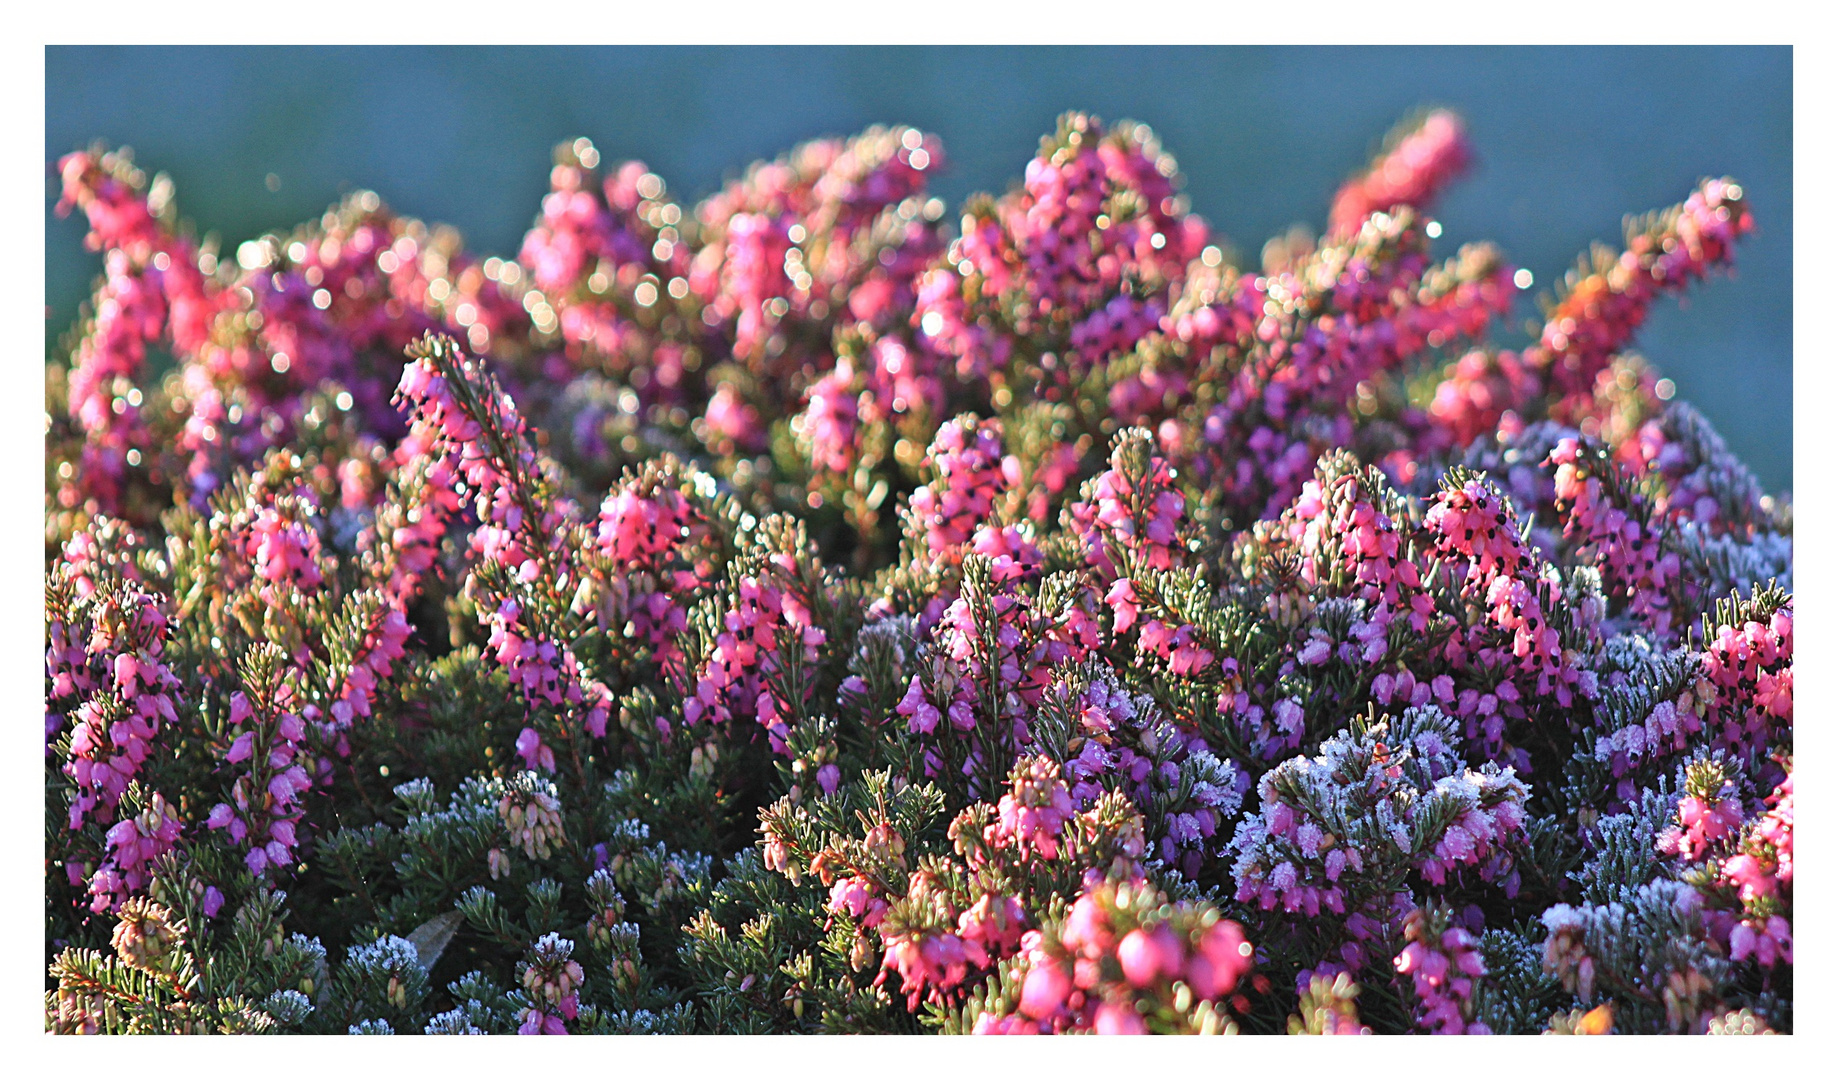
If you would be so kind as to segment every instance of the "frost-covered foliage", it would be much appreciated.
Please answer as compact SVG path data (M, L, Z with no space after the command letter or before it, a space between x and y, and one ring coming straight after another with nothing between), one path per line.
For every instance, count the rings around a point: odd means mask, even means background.
M1490 245L1432 258L1434 198L1474 157L1456 117L1437 111L1408 123L1336 197L1326 235L1282 237L1246 266L1187 208L1177 167L1146 126L1067 115L1006 194L947 210L925 185L947 162L937 138L907 127L806 144L690 206L639 162L607 167L586 139L559 148L538 219L515 258L473 256L458 239L356 192L316 220L221 253L186 229L167 183L101 147L59 161L63 210L83 213L105 268L91 305L47 363L46 618L47 1026L56 1031L401 1033L950 1032L1450 1033L1792 1031L1792 517L1629 347L1651 305L1728 262L1752 220L1738 184L1709 179L1565 278L1530 342L1498 344L1524 278Z

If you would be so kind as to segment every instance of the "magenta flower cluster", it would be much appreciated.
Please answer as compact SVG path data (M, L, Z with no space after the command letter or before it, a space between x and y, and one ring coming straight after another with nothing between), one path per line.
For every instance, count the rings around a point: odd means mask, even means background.
M1449 926L1437 932L1435 915L1418 909L1406 920L1404 932L1408 943L1394 962L1399 973L1409 976L1421 1006L1418 1023L1431 1034L1492 1034L1485 1024L1472 1021L1472 1001L1476 980L1487 972L1474 935L1460 926Z
M1234 921L1197 919L1194 907L1166 905L1144 881L1094 885L1079 896L1057 928L1029 931L1021 938L1025 974L1013 1013L981 1012L973 1030L979 1034L1036 1034L1080 1031L1101 1034L1146 1034L1151 1029L1140 1002L1173 997L1175 1014L1196 1012L1208 1018L1212 1002L1226 999L1252 971L1254 951ZM1146 897L1159 905L1144 913ZM1184 996L1173 989L1177 984L1188 992Z

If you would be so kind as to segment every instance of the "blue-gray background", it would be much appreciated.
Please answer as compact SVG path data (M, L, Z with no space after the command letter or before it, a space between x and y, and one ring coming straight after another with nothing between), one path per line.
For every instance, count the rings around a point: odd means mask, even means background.
M1182 165L1194 208L1246 257L1295 221L1321 228L1331 193L1401 115L1423 104L1451 105L1466 117L1481 163L1440 205L1446 251L1469 239L1493 239L1545 289L1592 239L1618 244L1622 214L1678 202L1702 176L1732 174L1750 193L1758 230L1738 251L1739 275L1696 287L1685 305L1663 301L1642 334L1639 347L1715 422L1771 488L1791 486L1792 51L1787 48L1402 49L1264 48L48 48L46 159L99 139L132 145L142 166L174 177L181 211L231 250L242 240L314 216L349 188L373 187L398 211L459 226L477 252L513 254L545 191L551 146L586 134L609 160L643 158L682 200L700 198L750 163L814 136L851 133L875 122L912 123L942 136L950 163L933 188L951 204L974 190L1005 190L1064 109L1150 122ZM47 332L67 327L100 262L80 248L81 224L51 218L48 186Z

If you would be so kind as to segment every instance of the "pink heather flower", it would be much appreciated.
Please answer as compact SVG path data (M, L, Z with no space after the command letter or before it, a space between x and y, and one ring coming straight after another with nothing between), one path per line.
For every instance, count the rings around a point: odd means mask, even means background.
M907 718L909 731L916 734L929 734L935 730L941 718L941 712L927 700L919 676L915 675L911 679L906 693L896 707L896 713Z
M1757 964L1765 968L1773 966L1778 961L1792 962L1792 947L1791 926L1785 918L1775 915L1762 920L1744 920L1735 924L1729 935L1731 961L1741 961L1753 957Z
M1752 219L1741 188L1727 179L1705 180L1683 204L1652 217L1643 229L1630 230L1629 247L1608 267L1568 284L1564 294L1549 312L1539 343L1526 358L1548 374L1549 392L1561 398L1550 411L1552 418L1565 423L1600 422L1595 405L1597 379L1642 323L1661 291L1678 291L1712 267L1729 262L1735 241L1752 229Z
M856 373L850 358L839 358L836 368L812 384L807 394L807 407L794 421L794 427L809 444L812 468L837 475L845 475L852 470L858 455L858 431L864 411L859 397L867 396L865 391L858 393Z
M1139 636L1139 645L1145 652L1162 657L1168 661L1170 671L1177 676L1192 675L1211 667L1215 655L1208 649L1194 640L1195 627L1184 624L1174 628L1155 619L1145 622Z
M1409 942L1394 962L1399 973L1410 976L1419 1001L1419 1024L1433 1034L1491 1034L1486 1025L1471 1020L1474 981L1486 973L1474 936L1460 927L1450 926L1437 935L1431 927L1438 921L1419 909L1406 920L1405 933Z
M1465 244L1458 255L1426 273L1413 303L1401 310L1396 321L1399 352L1412 355L1427 347L1437 349L1482 339L1495 317L1510 315L1518 290L1513 281L1515 270L1491 244ZM1409 483L1410 476L1398 476L1400 482ZM1462 446L1465 442L1451 440L1451 445ZM1432 439L1447 433L1435 432ZM1414 459L1407 467L1415 467Z
M769 301L789 294L792 285L784 270L785 256L792 244L787 234L793 223L788 215L743 214L728 219L726 257L722 279L722 294L732 297L738 318L735 333L735 352L744 356L761 348L775 320L768 307Z
M257 576L269 582L287 583L303 589L315 587L323 580L318 567L319 544L316 534L303 523L283 520L272 508L264 507L257 512L247 543L247 550Z
M664 558L686 539L696 515L680 491L661 486L650 492L643 491L637 484L622 484L609 494L601 509L598 525L598 541L603 553L628 570L657 569Z
M398 386L399 400L413 411L412 431L457 464L456 482L463 481L479 521L470 546L475 557L500 565L522 585L533 584L546 573L573 577L575 557L566 544L576 519L573 505L552 496L543 480L515 403L491 375L448 343L429 339L419 345ZM488 647L527 702L569 710L592 738L603 737L611 706L611 690L582 674L571 647L556 645L540 628L525 625L523 606L507 594L478 605L480 621L489 628Z
M763 448L766 440L765 428L756 409L742 399L729 384L722 383L710 398L703 419L712 438L708 440L711 448L723 453L742 452L753 452Z
M1373 212L1388 211L1399 204L1420 207L1426 205L1456 176L1466 170L1473 156L1460 120L1451 112L1437 109L1380 155L1363 175L1347 182L1337 193L1330 214L1329 233L1339 235L1352 235Z
M1151 934L1141 929L1131 931L1119 944L1117 953L1125 978L1136 987L1145 988L1162 979L1178 977L1183 967L1183 947L1167 924L1161 924Z
M453 488L455 472L453 461L445 454L432 451L431 431L411 432L397 447L388 464L393 488L402 493L401 502L386 501L377 508L374 523L361 534L360 546L377 550L381 559L377 574L386 597L396 606L405 606L419 590L421 579L435 564L441 542L463 503Z
M1201 998L1220 999L1233 992L1239 982L1247 977L1254 966L1254 950L1246 940L1238 923L1228 920L1220 920L1206 929L1197 948L1188 959L1182 976Z
M998 583L1029 577L1038 571L1045 559L1040 550L1021 529L1011 526L994 527L986 524L977 527L968 550L991 559L991 578Z
M1021 1014L1040 1020L1049 1019L1066 1006L1066 1000L1074 987L1062 964L1051 961L1032 963L1023 984L1019 1007Z
M1732 798L1715 798L1709 801L1693 796L1687 796L1679 800L1676 820L1682 828L1671 849L1688 859L1695 860L1702 858L1713 844L1734 833L1741 826L1743 815L1739 800Z
M914 492L909 502L910 513L921 528L931 557L949 562L961 561L962 546L970 541L977 527L990 519L995 509L995 501L1009 486L1020 482L1018 460L1003 454L1000 421L980 421L968 414L941 426L925 458L937 475L935 480Z
M886 900L875 895L872 885L863 879L856 877L838 878L832 885L829 907L831 911L841 913L845 912L862 923L862 927L871 929L879 925L889 905Z
M1725 441L1699 412L1684 401L1672 401L1660 416L1648 421L1616 449L1616 458L1639 473L1652 473L1666 482L1654 505L1668 520L1695 523L1715 535L1744 535L1769 528L1771 516L1765 504L1763 491L1753 474L1729 449Z
M1018 335L1063 334L1073 375L1130 348L1154 329L1165 305L1157 299L1140 300L1124 287L1126 278L1161 290L1177 284L1207 239L1204 224L1185 214L1173 191L1174 162L1159 151L1146 127L1126 125L1107 134L1094 118L1069 113L1058 134L1026 168L1022 188L994 203L968 207L961 237L919 285L915 321L927 346L955 359L960 376L976 379L1006 359L1010 331ZM1021 301L997 306L1003 326L989 327L981 310L1000 296Z
M610 595L601 614L602 624L646 645L660 666L679 672L683 654L676 638L688 628L689 594L702 583L700 569L693 564L694 547L706 526L700 514L676 485L674 472L667 469L626 476L616 485L601 507L597 534L599 551L612 562Z
M1541 574L1537 558L1518 536L1516 516L1496 490L1479 479L1469 479L1460 487L1443 489L1424 516L1438 555L1447 560L1461 578L1464 594L1485 606L1484 621L1469 627L1467 634L1451 640L1444 653L1457 664L1506 665L1516 672L1516 692L1552 696L1566 707L1584 684L1573 655L1562 648L1559 630L1548 614L1557 606L1559 585L1555 578ZM1454 711L1465 720L1470 738L1481 739L1490 754L1499 752L1502 725L1481 708L1483 695L1465 693L1457 698ZM1521 715L1520 706L1510 703L1505 712ZM1490 695L1485 700L1496 709L1500 702Z
M46 756L53 752L52 744L64 725L65 716L55 708L75 702L93 691L95 681L89 669L89 658L82 634L67 610L54 595L48 602L47 625L46 673L51 685L47 693Z
M1060 934L1062 942L1073 952L1083 952L1089 956L1112 951L1117 940L1109 925L1109 920L1093 890L1088 889L1073 903Z
M1126 890L1149 889L1144 880L1106 881L1094 871L1063 921L1044 930L1030 930L1019 938L1025 964L1017 1015L1009 1018L979 1017L973 1029L979 1033L1023 1034L1051 1031L1086 1031L1100 1033L1147 1033L1144 1005L1156 1005L1147 1015L1165 1014L1174 982L1181 981L1201 1000L1221 1002L1252 969L1253 951L1234 922L1218 920L1188 904L1168 905L1159 893L1126 894ZM1119 938L1115 919L1137 922L1143 909L1136 901L1149 902L1148 916ZM1241 997L1233 1007L1247 1007Z
M104 825L113 821L115 809L149 755L163 723L178 723L173 694L180 688L178 678L165 665L163 655L170 628L158 599L132 582L99 597L92 616L87 652L93 670L103 672L99 694L83 702L70 716L73 728L68 759L63 771L76 783L68 823L75 830L90 816Z
M912 319L920 340L931 352L954 359L955 370L960 379L986 378L990 372L1006 364L1012 349L1012 340L975 321L969 312L963 293L963 277L955 267L926 270L917 280L915 309Z
M567 1034L564 1021L577 1017L579 988L585 982L585 973L580 963L572 959L573 942L550 932L530 946L529 959L520 964L520 978L524 991L535 1004L526 1013L520 1034Z
M1531 776L1579 751L1607 778L1575 827L1627 810L1680 761L1737 763L1732 784L1687 786L1654 845L1700 866L1670 865L1645 889L1693 917L1734 969L1718 1003L1698 970L1671 972L1663 1001L1675 1029L1786 987L1793 957L1792 602L1768 587L1705 611L1715 594L1775 578L1791 592L1791 519L1687 406L1660 407L1655 375L1626 351L1656 300L1727 264L1753 223L1741 188L1711 179L1565 280L1532 346L1500 351L1482 338L1517 299L1512 266L1485 244L1433 264L1426 209L1472 159L1459 120L1436 111L1399 136L1336 195L1325 237L1281 237L1252 269L1212 248L1148 128L1068 114L1007 196L974 198L947 219L925 183L944 159L936 138L902 127L804 144L685 212L640 162L608 169L583 139L562 150L518 260L479 260L363 192L236 265L192 241L124 152L60 158L60 214L81 209L103 273L52 385L66 401L51 422L45 732L68 802L57 858L93 913L119 909L199 824L269 886L316 840L307 800L408 675L412 611L459 594L527 714L513 748L530 771L593 760L619 692L658 688L657 728L740 723L832 796L859 741L792 731L828 704L785 700L802 684L892 741L897 775L990 801L969 867L912 920L879 876L834 878L827 907L885 935L878 984L950 1009L1005 958L1021 978L1019 1012L975 1016L976 1032L1141 1031L1167 1024L1175 990L1243 1012L1256 956L1238 924L1134 891L1144 851L1195 881L1230 873L1237 902L1325 934L1313 977L1392 969L1412 984L1422 1029L1473 1033L1482 913L1517 894ZM810 553L770 556L743 511L786 499L775 423L786 416L815 488L851 491L849 506L814 518ZM162 534L129 531L175 499L219 531L227 587L261 603L152 591L173 569ZM173 620L260 619L264 605L291 628L279 687L239 686L237 638L196 673L197 625L173 662ZM550 941L523 964L525 1033L567 1034L584 970ZM1547 911L1547 963L1586 1000L1626 976L1578 944L1585 912ZM494 881L560 833L559 792L499 806L513 841L487 853ZM830 646L869 619L908 618L924 647L846 665ZM198 711L214 721L209 784L178 792L171 741ZM1123 796L1135 807L1110 865L1082 867L1088 829ZM1058 920L1018 868L1085 885ZM1360 1029L1309 977L1317 1027ZM1237 814L1247 781L1227 750L1257 758L1257 812ZM573 498L646 454L585 516ZM1374 705L1372 732L1306 742ZM899 505L919 468L898 539L873 522ZM791 868L790 840L768 836L767 865ZM356 640L325 653L326 615ZM1090 461L1091 439L1120 430L1106 461ZM213 518L232 479L249 503ZM1418 897L1473 900L1459 917ZM667 444L712 472L655 456ZM226 897L200 885L206 919Z
M909 1011L916 1010L920 998L942 1004L950 992L962 983L968 970L968 962L963 941L954 934L927 933L917 938L895 934L888 939L883 967L897 971L902 980L901 991L907 995Z
M1122 552L1131 569L1172 569L1177 563L1177 545L1186 499L1174 486L1172 472L1165 459L1153 453L1153 437L1141 429L1128 429L1115 439L1109 468L1087 486L1084 500L1070 506L1072 528L1084 543L1087 562L1107 581L1121 575L1110 559L1111 546Z
M987 967L999 960L1015 954L1019 947L1028 918L1027 912L1015 898L985 893L977 902L959 916L958 935L962 940L968 960L979 967Z
M167 313L159 289L132 268L123 252L112 250L104 263L107 275L90 332L81 340L69 378L69 409L86 433L84 484L105 511L118 512L127 473L127 454L131 448L152 446L138 406L129 405L130 389L144 361L147 343L158 340Z
M1148 1033L1147 1027L1139 1013L1121 1002L1105 1001L1098 1006L1094 1017L1093 1028L1096 1033L1102 1035L1140 1035Z
M1010 748L1026 742L1027 709L1036 703L1050 681L1054 666L1086 659L1100 643L1099 629L1082 597L1073 597L1059 613L1036 610L1028 593L1016 588L1016 581L994 582L993 566L979 561L970 563L963 584L964 592L945 607L933 632L940 660L955 669L957 678L943 712L951 724L951 734L972 732L983 722L999 723L1003 743ZM995 693L973 695L972 688L985 680L1001 689ZM997 710L994 716L981 715L988 706ZM1013 750L997 750L1004 757Z
M516 741L516 750L528 769L553 773L555 769L555 758L553 752L543 741L539 733L532 728L525 727L520 732Z
M1157 328L1164 314L1163 306L1157 301L1140 301L1126 294L1120 294L1073 326L1070 335L1071 351L1087 365L1097 365L1112 356L1127 352L1140 340Z
M1119 635L1126 633L1131 627L1135 625L1140 613L1140 601L1136 593L1133 580L1129 578L1118 578L1110 587L1105 596L1105 602L1112 608L1114 632Z
M394 662L405 656L410 627L402 610L394 605L379 608L348 667L333 670L332 699L328 710L331 720L320 724L322 732L334 736L333 747L342 755L349 752L349 744L343 733L350 728L358 717L369 718L379 681L391 677ZM300 723L298 717L283 718L287 737L297 738L292 729Z
M174 848L184 828L162 795L155 793L141 812L118 821L105 833L106 855L89 881L90 909L98 913L113 911L131 895L143 892L151 881L153 860Z
M591 306L588 274L598 265L617 266L617 281L625 286L628 271L634 282L640 272L648 270L667 277L680 272L687 260L669 245L661 259L650 230L637 212L641 203L655 208L664 196L660 185L646 185L646 169L641 162L627 162L605 181L602 192L593 189L599 152L578 142L570 148L569 160L559 162L550 173L551 193L542 200L539 221L526 235L518 261L530 270L535 284L562 312L565 335L574 343L577 336L567 333L569 315Z
M533 1007L525 1010L523 1014L523 1021L518 1030L519 1035L568 1035L564 1019L558 1014L548 1013Z
M994 828L999 843L1014 843L1024 851L1031 848L1046 860L1056 858L1059 850L1058 838L1066 823L1074 814L1069 792L1060 775L1059 766L1050 758L1042 755L1017 762L1010 778L1011 790L1003 795L998 804L998 821Z
M1646 518L1645 500L1630 492L1622 506L1605 486L1603 474L1616 481L1618 467L1604 447L1565 437L1554 447L1546 463L1556 465L1555 481L1558 512L1565 514L1565 538L1579 545L1578 555L1599 568L1612 595L1624 599L1630 613L1646 622L1663 641L1669 634L1672 618L1667 590L1680 571L1678 553L1665 550L1661 535Z
M1204 301L1218 308L1216 325L1232 336L1220 352L1223 368L1210 359L1200 374L1216 386L1216 403L1204 414L1168 430L1163 442L1176 452L1172 458L1202 489L1219 488L1221 502L1246 520L1276 515L1300 491L1323 452L1352 443L1355 424L1347 410L1363 385L1397 367L1404 359L1395 322L1414 300L1419 280L1428 265L1421 220L1405 215L1374 215L1354 236L1323 247L1302 264L1268 276L1239 275ZM1190 308L1164 328L1178 335L1194 330Z
M1772 895L1775 890L1775 881L1762 861L1753 855L1744 853L1733 857L1724 862L1721 868L1721 876L1728 882L1738 887L1741 900L1745 902Z
M1752 960L1765 969L1781 962L1792 964L1791 889L1793 874L1793 788L1791 772L1769 797L1770 808L1746 832L1736 853L1713 865L1716 884L1735 890L1741 910L1712 912L1711 925L1713 934L1726 936L1732 961Z
M1347 580L1372 613L1367 630L1380 650L1385 629L1394 617L1406 618L1414 631L1426 628L1433 605L1423 586L1419 564L1406 557L1398 527L1381 507L1383 495L1350 458L1340 456L1320 462L1314 478L1303 485L1301 494L1278 521L1278 530L1298 544L1303 580L1311 584Z
M198 268L198 252L193 242L173 234L152 214L145 180L124 152L76 152L57 162L63 189L56 209L60 217L79 207L89 221L86 247L104 253L105 282L92 305L93 320L80 340L69 376L68 409L83 431L82 471L60 483L59 500L67 507L86 500L104 513L120 513L131 452L154 450L136 384L150 344L167 344L182 357L202 345L219 296Z
M697 676L694 696L685 703L684 718L687 723L720 722L735 717L750 717L764 727L775 752L786 753L785 737L790 733L763 678L778 667L781 630L794 636L807 663L817 662L819 647L828 639L824 630L811 624L811 615L804 602L772 575L743 574L732 584L732 606L723 614L723 630L717 635L712 653Z
M880 337L873 342L869 355L870 362L865 373L869 398L857 400L863 407L863 420L895 421L918 414L935 415L943 413L946 407L945 388L939 377L935 358L922 350L909 349L898 337Z
M226 755L226 761L236 754L236 763L247 762L247 767L233 783L231 801L214 806L206 822L210 829L227 829L232 845L248 847L243 858L251 873L262 878L270 868L284 868L294 861L292 853L298 842L298 824L306 811L302 797L313 785L299 760L304 747L305 726L299 713L292 711L292 688L282 683L270 708L257 708L242 690L232 694L230 727L241 728Z
M1465 768L1452 742L1452 721L1431 706L1354 737L1347 731L1323 742L1319 756L1290 758L1259 779L1260 813L1242 822L1232 840L1237 899L1270 910L1347 913L1349 892L1367 872L1405 860L1431 884L1442 885L1458 868L1469 867L1483 880L1499 880L1510 895L1516 888L1508 850L1522 841L1529 788L1512 773L1489 762L1479 769ZM1326 834L1375 811L1362 809L1319 819L1322 807L1407 806L1383 817L1391 820L1382 832L1370 821L1367 841L1327 843ZM1400 723L1420 732L1412 741L1409 774L1384 747Z
M1449 368L1443 381L1437 387L1428 413L1451 446L1464 446L1520 424L1519 412L1537 399L1543 388L1537 373L1519 353L1509 350L1473 349L1462 356Z
M1756 838L1771 848L1776 867L1775 876L1784 885L1790 885L1793 878L1793 835L1794 813L1793 776L1791 771L1768 799L1772 806L1756 825Z
M1700 708L1714 746L1746 755L1764 753L1772 732L1790 727L1792 718L1792 647L1793 612L1790 605L1773 612L1766 624L1749 618L1739 627L1724 625L1716 628L1714 637L1705 642L1701 663Z
M99 157L90 152L79 151L65 156L57 162L62 184L61 197L56 209L60 216L67 215L73 207L82 209L89 221L90 231L84 242L92 251L119 247L143 259L150 259L152 249L161 241L161 230L137 184L126 177L128 162L119 154L106 154Z

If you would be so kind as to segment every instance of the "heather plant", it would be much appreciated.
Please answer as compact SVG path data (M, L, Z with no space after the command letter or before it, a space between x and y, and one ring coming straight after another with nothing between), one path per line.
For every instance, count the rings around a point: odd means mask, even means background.
M515 258L474 256L457 236L354 192L317 220L222 251L180 218L171 183L102 146L60 160L61 211L83 213L104 268L89 306L46 363L46 1028L61 1032L526 1033L1751 1033L1792 1030L1792 515L1631 347L1652 305L1727 265L1753 221L1738 183L1708 179L1570 273L1525 341L1509 329L1524 277L1490 244L1434 255L1436 197L1475 157L1458 118L1440 109L1409 119L1334 199L1325 235L1295 229L1244 262L1186 204L1177 163L1145 125L1068 113L1007 191L948 210L926 185L947 160L937 137L903 126L801 145L692 206L641 163L607 164L585 138L559 147L537 218Z

